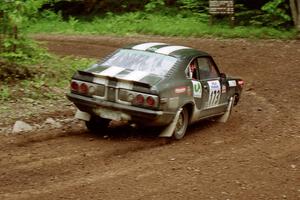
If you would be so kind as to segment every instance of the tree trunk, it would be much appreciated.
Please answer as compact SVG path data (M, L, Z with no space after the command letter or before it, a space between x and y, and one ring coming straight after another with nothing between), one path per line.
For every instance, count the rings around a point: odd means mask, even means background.
M300 0L290 0L289 3L290 1L290 6L292 17L294 24L294 25L297 30L298 34L298 38L300 38Z
M300 0L296 0L297 6L297 27L296 27L298 31L298 37L300 37Z
M298 19L297 12L298 12L296 2L298 0L289 0L290 4L290 7L293 21L295 26L297 26Z

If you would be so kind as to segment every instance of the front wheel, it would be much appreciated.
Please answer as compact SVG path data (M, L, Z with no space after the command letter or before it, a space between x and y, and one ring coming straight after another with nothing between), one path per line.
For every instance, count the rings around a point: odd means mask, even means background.
M85 122L86 124L87 129L92 132L96 134L103 134L104 132L107 128L111 120L103 118L96 116L92 116L90 120Z
M184 107L183 107L179 115L176 125L173 135L173 139L174 138L177 140L182 139L184 136L185 135L188 124L189 119L189 115L187 109Z

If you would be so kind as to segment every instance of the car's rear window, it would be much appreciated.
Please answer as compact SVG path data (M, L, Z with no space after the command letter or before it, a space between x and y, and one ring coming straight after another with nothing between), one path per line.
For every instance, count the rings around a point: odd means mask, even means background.
M122 67L128 69L142 71L152 73L157 75L162 76L166 75L167 73L175 63L178 60L175 58L170 56L144 51L133 50L127 49L121 49L115 54L111 57L102 63L100 64L106 66L111 66Z

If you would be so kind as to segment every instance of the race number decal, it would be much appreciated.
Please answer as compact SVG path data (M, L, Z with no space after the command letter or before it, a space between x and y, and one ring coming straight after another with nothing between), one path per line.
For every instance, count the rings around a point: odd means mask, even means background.
M202 86L200 82L198 81L196 81L192 80L193 86L193 96L197 98L201 98L202 96Z
M218 81L209 81L207 82L209 86L209 96L207 104L207 107L213 107L219 104L220 99L221 95L221 89L220 82Z

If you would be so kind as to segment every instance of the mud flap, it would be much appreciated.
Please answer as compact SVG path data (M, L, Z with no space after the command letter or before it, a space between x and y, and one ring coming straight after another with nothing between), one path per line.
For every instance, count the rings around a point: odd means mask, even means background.
M90 121L91 115L89 113L83 112L78 109L77 110L75 116L76 119L78 119L86 121Z
M173 134L175 130L178 119L179 119L180 113L182 110L182 108L180 108L177 112L172 122L163 130L159 136L160 137L172 137Z
M225 113L216 121L223 123L227 122L230 116L232 109L235 99L235 96L231 97Z

